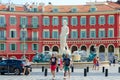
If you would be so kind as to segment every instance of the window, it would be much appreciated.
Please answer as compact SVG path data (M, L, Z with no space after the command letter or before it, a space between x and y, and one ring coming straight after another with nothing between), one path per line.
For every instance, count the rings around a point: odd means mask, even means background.
M96 17L95 16L91 16L90 19L90 25L95 25L96 23Z
M15 51L16 49L16 44L10 44L10 49L11 51Z
M94 30L90 30L90 38L96 38L96 31Z
M38 32L32 32L32 40L38 40Z
M38 26L38 17L32 17L32 26L33 28L37 28Z
M59 25L59 21L58 17L53 17L52 20L52 25L56 26Z
M27 17L21 17L20 19L20 23L21 27L25 27L24 26L26 27L27 24L28 26L28 21Z
M80 34L80 38L86 38L86 30L81 30Z
M105 24L105 16L100 16L99 19L99 24L101 25Z
M53 8L53 12L55 13L58 12L58 8Z
M53 30L52 34L52 38L58 39L58 31L57 30Z
M38 9L36 8L32 8L32 12L38 12Z
M38 44L32 44L32 50L38 50Z
M108 32L108 36L109 38L113 38L114 36L114 31L113 30L115 29L109 29Z
M65 19L68 25L68 18L67 17L63 17L62 20L62 24L63 26L63 22Z
M84 16L80 18L80 24L82 25L86 25L86 16Z
M10 38L16 38L17 32L16 34L16 30L11 30L10 33Z
M0 43L0 50L3 50L1 51L6 50L6 45L4 43Z
M4 30L0 30L0 40L5 40L6 36L6 31Z
M111 14L108 18L108 24L114 24L115 20L114 22L114 16L112 15Z
M26 40L27 38L27 31L25 30L21 30L20 35L21 40Z
M76 13L77 12L77 8L73 8L72 7L71 12Z
M5 27L6 21L5 16L0 16L0 27Z
M45 26L49 26L50 25L50 21L49 17L44 17L43 20L43 25Z
M20 45L20 49L21 51L28 50L28 46L25 42L25 44L23 43L21 44Z
M14 7L12 7L11 6L10 11L15 11Z
M72 30L71 33L71 38L75 39L78 38L78 34L77 30Z
M50 38L50 32L48 30L44 30L46 31L43 31L43 38Z
M10 25L16 25L16 17L10 17Z
M99 32L99 38L104 38L105 36L105 30L104 29L100 29Z
M78 24L77 17L72 17L71 20L71 24L72 26L76 26Z
M97 9L96 6L91 6L90 11L90 12L94 12L98 10Z

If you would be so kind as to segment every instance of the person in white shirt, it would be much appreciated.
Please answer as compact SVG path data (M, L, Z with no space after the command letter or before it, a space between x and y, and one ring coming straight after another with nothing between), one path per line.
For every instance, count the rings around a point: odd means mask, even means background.
M23 74L24 76L27 68L30 75L30 65L31 65L28 58L26 58L25 63Z

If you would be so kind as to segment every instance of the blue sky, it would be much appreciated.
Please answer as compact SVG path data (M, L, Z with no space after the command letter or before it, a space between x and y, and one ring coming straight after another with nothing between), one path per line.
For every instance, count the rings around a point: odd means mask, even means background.
M72 5L85 4L87 2L94 2L95 0L0 0L3 4L4 3L12 2L16 4L23 4L27 2L29 3L33 3L33 2L37 3L44 2L47 6L48 2L50 2L54 5ZM101 1L108 1L106 0L96 0L96 1L100 2ZM108 0L110 1L114 1L114 2L118 0Z

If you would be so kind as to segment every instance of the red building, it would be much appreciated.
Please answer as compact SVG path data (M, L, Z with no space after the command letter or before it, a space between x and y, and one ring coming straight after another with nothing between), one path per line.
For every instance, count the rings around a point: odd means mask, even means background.
M63 20L65 20L68 22L68 26L70 30L69 35L67 41L69 47L72 53L77 50L86 50L89 56L90 50L94 47L92 46L96 47L97 54L100 58L102 61L107 60L112 56L115 54L119 57L120 53L120 5L119 0L116 2L98 2L88 3L85 5L54 5L51 3L47 4L49 5L44 5L44 3L40 3L39 5L34 4L34 3L31 5L27 4L23 5L9 4L0 4L0 56L9 57L14 57L19 59L24 55L28 56L31 61L33 56L34 56L35 52L50 51L55 51L59 52L60 48L60 42L59 37L61 30Z

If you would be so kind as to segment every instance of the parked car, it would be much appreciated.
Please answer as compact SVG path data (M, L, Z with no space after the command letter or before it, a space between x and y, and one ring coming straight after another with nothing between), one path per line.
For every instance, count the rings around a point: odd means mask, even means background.
M19 74L23 73L24 68L25 64L24 60L16 60L12 59L8 59L6 60L1 60L0 63L0 71L1 75L4 75L6 73L14 73L16 75L21 75ZM29 69L32 71L32 68Z

